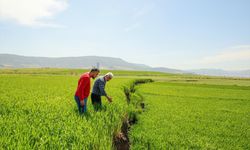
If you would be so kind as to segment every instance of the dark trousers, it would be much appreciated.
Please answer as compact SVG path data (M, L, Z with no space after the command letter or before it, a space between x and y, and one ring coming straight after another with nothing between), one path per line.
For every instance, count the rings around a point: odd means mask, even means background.
M97 111L102 109L102 107L101 96L93 93L91 95L92 104L96 112Z
M84 101L85 105L83 106L80 105L80 98L78 96L74 96L74 98L76 102L79 113L81 114L87 111L87 98L84 99Z

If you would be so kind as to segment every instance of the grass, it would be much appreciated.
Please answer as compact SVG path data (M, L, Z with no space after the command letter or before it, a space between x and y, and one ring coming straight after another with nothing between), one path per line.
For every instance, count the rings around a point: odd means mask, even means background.
M157 82L138 86L139 91L144 95L146 103L146 110L143 114L139 115L138 123L131 128L130 135L132 149L249 149L250 147L249 141L250 137L249 123L250 119L250 87L230 85L215 85L180 83Z
M127 116L134 118L134 123L129 132L130 149L250 149L249 138L250 140L250 79L200 76L185 74L168 74L156 72L128 71L112 71L116 77L106 84L107 91L113 98L113 103L109 104L105 98L103 100L105 109L100 112L94 112L90 99L88 101L88 113L83 116L78 114L75 102L73 98L79 75L88 70L74 69L64 69L54 68L32 69L0 69L0 149L114 149L113 141L113 137L120 132L122 123ZM154 79L155 82L151 83L133 85L136 79L146 79ZM130 101L128 106L127 98L123 91L130 91L129 96ZM142 101L145 105L145 109L139 108ZM108 70L105 70L100 73L105 74Z
M89 99L88 104L89 113L82 116L78 114L75 102L73 98L78 78L74 76L45 76L41 75L37 76L29 75L5 75L0 77L0 130L1 134L0 139L0 149L60 149L64 148L69 149L112 149L113 135L114 133L119 131L122 123L121 120L127 112L127 106L125 98L123 94L123 88L130 79L119 79L111 80L107 85L107 90L114 99L112 104L108 104L105 99L103 100L106 110L99 112L94 112Z

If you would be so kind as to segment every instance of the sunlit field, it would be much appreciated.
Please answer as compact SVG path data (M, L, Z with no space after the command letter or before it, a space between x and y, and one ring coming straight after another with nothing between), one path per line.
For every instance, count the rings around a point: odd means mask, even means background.
M250 147L249 141L250 137L249 122L250 124L250 86L220 85L219 81L218 85L179 83L158 82L141 85L138 87L139 91L144 95L146 103L147 103L145 112L140 116L136 125L131 128L130 135L133 149L146 149L150 148L155 149L163 149L167 148L180 149L249 149Z
M79 115L73 96L75 91L80 74L87 70L76 69L48 69L18 69L0 70L0 149L117 149L114 143L114 139L121 131L122 125L125 119L131 120L131 116L135 119L133 124L130 124L128 128L129 146L132 149L249 149L250 129L249 131L250 115L250 79L212 77L202 76L169 74L153 72L127 71L113 71L115 77L106 86L106 90L113 99L113 103L109 103L103 96L104 109L98 112L94 111L90 99L88 99L88 113L83 115ZM154 79L153 83L136 84L133 88L130 84L139 79ZM125 88L129 88L131 102L129 103L125 93ZM144 108L139 108L138 102L145 104ZM108 72L104 71L101 74Z

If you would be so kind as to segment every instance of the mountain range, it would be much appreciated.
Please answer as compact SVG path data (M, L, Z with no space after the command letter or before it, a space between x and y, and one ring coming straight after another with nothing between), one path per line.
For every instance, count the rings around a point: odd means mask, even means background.
M24 56L9 54L0 54L0 68L43 68L47 67L52 68L83 68L100 67L101 69L116 70L129 70L150 71L155 71L173 73L184 73L186 72L180 70L167 68L161 67L163 68L155 68L142 64L140 64L130 63L122 59L118 58L109 57L91 56L69 57L38 57Z
M249 78L250 76L250 70L233 71L231 71L220 69L198 69L194 70L188 70L188 72L201 75L216 76L222 76L237 77L242 77Z
M163 67L152 67L147 65L141 64L131 63L119 58L110 57L92 56L67 57L41 57L25 56L10 54L0 54L0 68L46 68L44 67L53 68L82 68L84 69L94 67L98 67L102 69L113 70L127 70L150 71L154 71L170 73L182 73L180 74L187 73L204 75L215 76L223 76L246 77L250 77L250 70L236 71L228 71L220 69L206 69L186 70L182 70L174 69Z

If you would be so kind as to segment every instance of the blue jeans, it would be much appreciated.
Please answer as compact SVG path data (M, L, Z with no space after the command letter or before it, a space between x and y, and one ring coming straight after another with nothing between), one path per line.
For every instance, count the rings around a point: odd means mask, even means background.
M78 109L80 114L83 113L87 111L87 98L84 99L84 106L81 106L80 103L80 98L77 96L74 97L77 104Z

